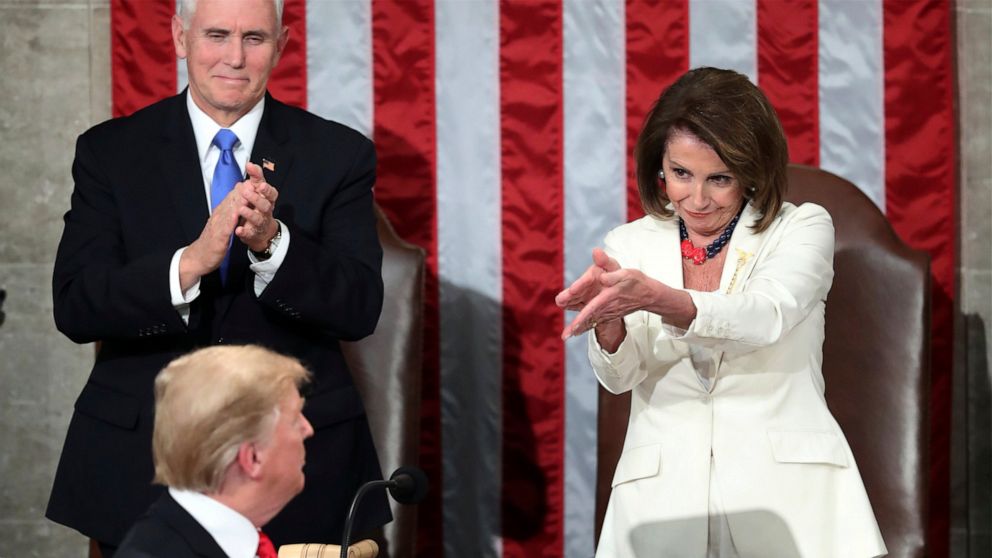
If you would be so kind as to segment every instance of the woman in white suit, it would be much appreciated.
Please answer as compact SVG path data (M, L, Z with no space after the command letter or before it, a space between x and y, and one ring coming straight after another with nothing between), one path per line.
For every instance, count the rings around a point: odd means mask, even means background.
M639 192L647 216L611 231L586 272L555 299L560 307L581 311L563 333L564 338L589 331L589 356L600 383L613 393L632 391L630 420L596 557L782 557L864 558L884 555L886 550L850 448L825 403L821 368L824 331L824 302L831 285L834 233L830 214L813 203L797 207L784 201L788 144L768 98L743 75L727 70L701 68L689 71L663 93L647 117L635 149Z

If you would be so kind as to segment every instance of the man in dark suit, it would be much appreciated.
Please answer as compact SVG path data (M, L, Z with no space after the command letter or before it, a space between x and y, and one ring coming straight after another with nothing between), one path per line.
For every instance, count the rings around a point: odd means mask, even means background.
M280 20L281 0L182 0L172 30L178 56L186 59L190 83L186 92L91 129L79 137L73 169L75 188L56 259L53 286L56 327L77 343L102 342L90 377L75 405L46 515L93 538L110 552L134 521L162 491L151 484L152 385L155 374L175 357L198 347L222 344L259 344L299 359L315 374L306 413L316 432L307 444L306 488L268 527L275 542L338 542L351 499L361 483L382 477L363 408L337 342L362 338L374 331L382 304L381 256L372 210L375 155L371 141L353 130L280 103L266 93L266 82L289 37ZM357 532L372 530L390 519L385 494L364 501L354 524Z
M302 413L303 401L298 391L309 375L299 361L256 346L216 346L195 351L170 363L155 379L155 413L153 437L155 480L170 488L129 531L116 554L117 558L254 557L272 556L275 550L260 529L304 486L305 441L314 431Z

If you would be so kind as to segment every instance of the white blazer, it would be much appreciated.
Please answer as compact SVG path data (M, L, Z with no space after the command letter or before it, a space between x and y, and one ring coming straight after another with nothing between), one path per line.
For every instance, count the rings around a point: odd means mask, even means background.
M630 418L596 558L675 557L703 558L706 554L711 454L720 496L734 543L741 557L868 558L887 553L852 454L843 433L826 406L821 366L824 331L824 303L833 278L834 229L829 214L821 207L810 203L797 207L787 202L768 230L756 235L750 227L759 215L748 204L732 236L718 292L689 291L698 313L687 331L664 324L658 315L642 311L624 317L628 335L614 354L607 354L590 334L589 356L600 383L612 393L633 391ZM636 268L674 288L684 288L677 221L648 216L609 232L604 249L625 268ZM707 390L700 381L689 357L691 344L712 349L715 377Z

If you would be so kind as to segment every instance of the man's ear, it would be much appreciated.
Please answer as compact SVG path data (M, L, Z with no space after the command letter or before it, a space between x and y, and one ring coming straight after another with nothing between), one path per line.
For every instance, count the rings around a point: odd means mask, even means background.
M236 460L238 466L242 471L246 477L254 480L259 478L261 474L262 462L262 458L255 443L251 442L243 442L238 448Z
M187 34L183 24L183 20L177 15L173 15L171 23L172 23L172 36L177 57L183 59L185 59L187 55L187 44L186 46Z
M290 28L287 26L283 26L279 35L276 42L276 49L275 60L273 67L277 64L288 42L290 35Z

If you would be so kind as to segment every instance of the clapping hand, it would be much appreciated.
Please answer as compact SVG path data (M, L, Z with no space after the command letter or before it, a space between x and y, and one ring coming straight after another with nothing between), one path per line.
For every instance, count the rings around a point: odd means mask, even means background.
M663 287L659 282L646 276L638 269L624 269L612 258L599 249L593 249L593 263L582 276L571 285L556 296L556 304L563 308L580 312L562 332L562 339L578 335L597 327L605 327L609 329L609 338L621 338L626 334L621 321L623 317L633 312L643 309L657 299L659 289Z
M592 251L593 264L575 281L568 287L559 293L555 299L556 305L567 310L574 310L581 311L603 291L602 275L622 269L615 259L609 257L602 249L597 248ZM592 321L584 324L574 321L562 331L562 339L581 334L595 325Z
M265 249L278 229L278 224L274 218L273 213L278 195L277 189L265 181L261 167L249 161L246 166L248 179L237 184L231 194L235 196L238 218L238 224L233 233L252 251L259 252Z

